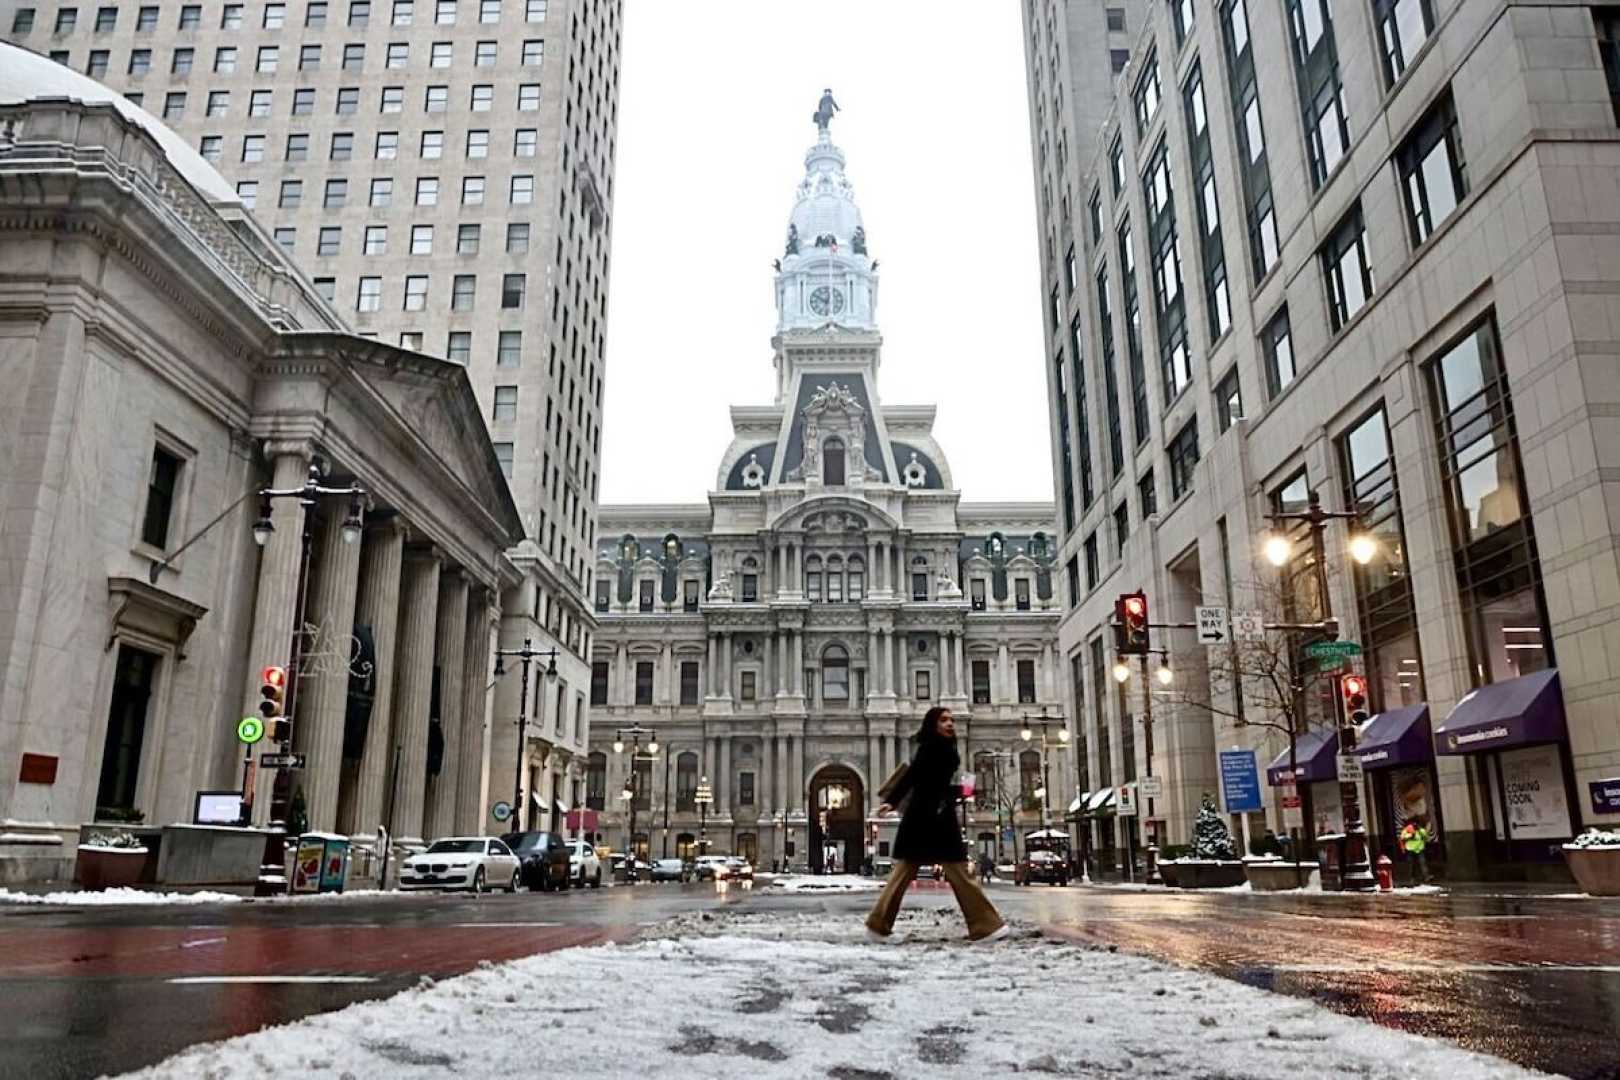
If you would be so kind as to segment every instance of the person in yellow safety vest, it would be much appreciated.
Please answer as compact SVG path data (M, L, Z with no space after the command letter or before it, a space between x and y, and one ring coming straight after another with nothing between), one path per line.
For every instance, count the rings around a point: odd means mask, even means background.
M1410 821L1401 829L1400 838L1402 848L1417 860L1419 873L1419 884L1427 884L1428 874L1426 863L1425 850L1431 839L1431 835L1427 827Z

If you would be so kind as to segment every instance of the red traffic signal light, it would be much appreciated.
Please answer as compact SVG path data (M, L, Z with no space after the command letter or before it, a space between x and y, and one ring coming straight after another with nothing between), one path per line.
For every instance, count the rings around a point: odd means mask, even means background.
M267 727L272 741L286 741L288 725L285 720L277 719L283 716L287 676L286 668L273 665L264 667L261 673L261 686L258 712L267 722Z
M1349 674L1340 677L1340 691L1346 722L1358 724L1365 722L1368 718L1367 709L1367 679L1362 675Z
M1148 605L1145 593L1139 592L1123 594L1116 600L1116 652L1121 655L1145 655L1150 651Z

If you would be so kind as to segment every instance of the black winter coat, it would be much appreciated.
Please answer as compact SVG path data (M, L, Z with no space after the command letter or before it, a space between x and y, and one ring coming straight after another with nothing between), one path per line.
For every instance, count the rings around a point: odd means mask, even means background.
M921 742L904 776L893 793L891 805L900 806L905 799L893 854L895 859L922 864L965 862L966 855L956 811L957 789L952 781L961 761L953 739L931 737Z

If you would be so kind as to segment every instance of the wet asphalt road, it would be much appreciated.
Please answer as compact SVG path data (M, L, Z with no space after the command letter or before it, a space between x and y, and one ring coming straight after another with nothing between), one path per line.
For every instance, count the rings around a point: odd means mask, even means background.
M353 898L336 902L97 908L0 906L0 1003L7 1021L0 1042L0 1076L45 1080L113 1074L160 1060L185 1047L398 992L426 975L443 978L487 961L629 937L643 926L681 912L724 905L746 911L824 911L859 918L872 895L785 896L764 891L717 894L711 886L644 886L550 895ZM1501 896L1304 897L995 886L991 896L1007 915L1085 942L1120 947L1314 1001L1388 1026L1448 1039L1525 1065L1586 1080L1620 1078L1620 902ZM910 906L951 906L950 892L926 883L907 897Z

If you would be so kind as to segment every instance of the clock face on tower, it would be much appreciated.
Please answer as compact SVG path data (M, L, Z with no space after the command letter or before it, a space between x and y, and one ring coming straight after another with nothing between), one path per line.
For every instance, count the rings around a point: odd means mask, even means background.
M842 312L844 305L844 296L841 290L824 285L814 288L810 294L810 308L815 314L820 315L836 314Z

